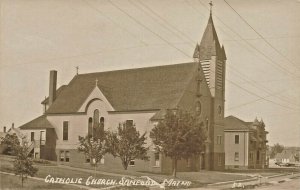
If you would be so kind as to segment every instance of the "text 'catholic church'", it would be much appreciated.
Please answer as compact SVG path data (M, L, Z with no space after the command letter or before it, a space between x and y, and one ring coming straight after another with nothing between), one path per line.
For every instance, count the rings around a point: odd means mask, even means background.
M43 115L19 127L30 143L31 152L34 157L51 160L70 165L89 164L89 159L76 150L79 144L78 137L87 135L91 126L98 124L106 130L116 130L119 124L125 122L134 123L137 129L141 133L147 132L147 136L157 122L163 118L166 109L180 109L196 112L205 126L208 136L203 153L187 160L178 160L178 171L198 171L202 169L211 170L223 170L225 165L224 142L224 115L226 57L224 47L220 45L214 25L211 13L200 44L197 43L193 57L194 62L152 67L83 74L76 75L68 85L63 85L57 89L57 71L50 71L50 78L49 97L42 102L45 110ZM157 172L172 172L172 160L160 153L156 152L149 136L146 143L150 148L148 154L150 161L132 160L128 169L131 170ZM122 165L120 160L108 154L101 161L100 168L112 168L121 169Z

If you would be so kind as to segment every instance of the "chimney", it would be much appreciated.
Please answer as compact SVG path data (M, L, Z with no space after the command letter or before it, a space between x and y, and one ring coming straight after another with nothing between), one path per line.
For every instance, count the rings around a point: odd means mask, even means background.
M6 133L6 126L3 127L3 132Z
M57 71L53 70L50 71L50 76L49 91L49 106L53 103L56 97L56 93L57 77Z
M12 123L12 127L10 128L14 129L14 123Z

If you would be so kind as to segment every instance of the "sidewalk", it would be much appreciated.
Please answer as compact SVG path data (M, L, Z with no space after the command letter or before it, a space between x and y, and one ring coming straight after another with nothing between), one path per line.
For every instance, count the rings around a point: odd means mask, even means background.
M89 173L93 173L105 175L109 176L124 177L136 177L136 176L124 174L120 174L107 172L103 171L96 170L96 171L91 169L87 169L74 167L70 166L62 165L57 165L57 167L64 168L72 170L80 171Z
M293 177L300 177L300 174L298 173L294 174L285 174L277 175L266 177L260 177L262 178L257 177L247 180L240 180L224 182L219 183L209 184L208 187L214 189L222 189L231 188L234 182L239 183L244 186L251 185L257 185L265 183L277 184L280 183L287 181L291 181ZM200 188L196 188L194 189L198 189Z

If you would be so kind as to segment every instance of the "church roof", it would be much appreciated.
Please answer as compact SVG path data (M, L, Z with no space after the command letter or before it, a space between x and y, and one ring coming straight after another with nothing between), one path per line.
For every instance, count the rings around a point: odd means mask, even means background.
M184 63L178 64L152 67L102 72L76 75L66 87L62 90L57 98L49 108L46 113L72 113L77 112L87 98L95 87L96 82L94 81L98 80L98 87L116 111L144 110L159 109L172 108L176 107L184 92L187 85L192 78L193 72L197 70L197 63Z
M63 85L59 87L56 91L56 97L58 97L62 91L66 86L67 85ZM42 104L48 104L49 100L49 97L45 98L41 103Z
M211 59L211 56L218 56L218 59L223 60L227 59L226 58L225 51L224 47L221 47L219 41L214 25L212 17L212 15L211 13L204 33L202 37L200 44L197 44L194 53L193 58L200 58L200 60L207 60Z
M54 128L51 124L47 119L45 115L41 115L43 116L40 116L25 124L19 127L21 129L41 129Z

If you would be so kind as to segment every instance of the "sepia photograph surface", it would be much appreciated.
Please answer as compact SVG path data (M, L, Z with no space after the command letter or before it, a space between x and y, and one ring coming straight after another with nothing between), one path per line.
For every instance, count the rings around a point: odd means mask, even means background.
M220 190L235 189L280 189L297 190L300 186L300 0L104 0L0 0L0 189L109 189L113 190L212 189Z

